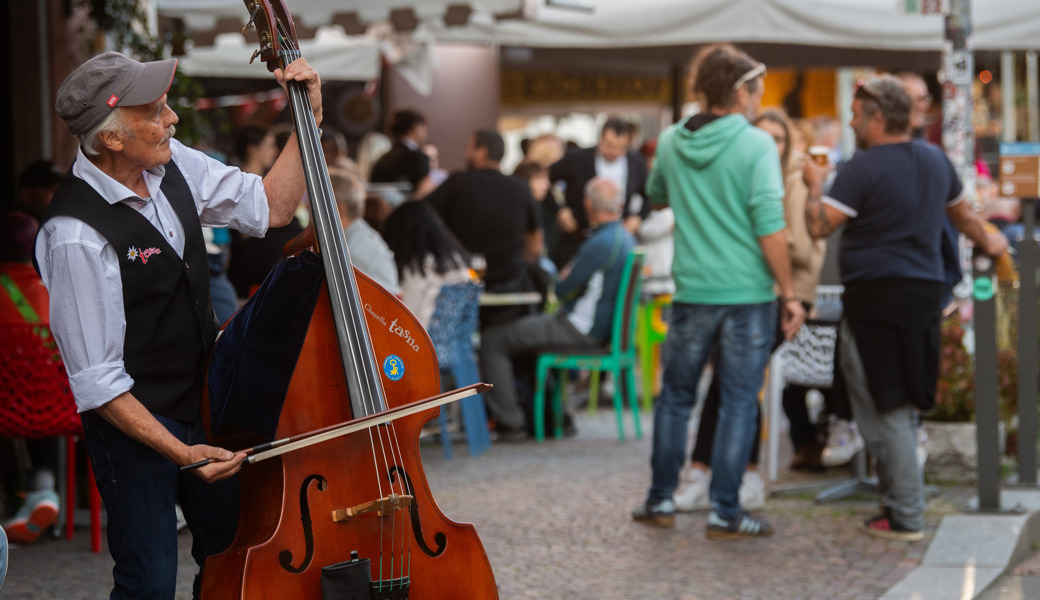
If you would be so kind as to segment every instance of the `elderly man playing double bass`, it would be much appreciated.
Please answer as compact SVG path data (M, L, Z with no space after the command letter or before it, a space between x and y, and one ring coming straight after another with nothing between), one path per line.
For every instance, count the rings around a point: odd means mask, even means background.
M230 227L254 236L288 223L306 189L297 142L293 139L264 179L228 167L172 139L178 118L167 104L167 93L176 68L176 59L142 63L110 51L87 61L68 76L57 93L56 110L80 144L77 158L55 194L37 240L35 258L51 299L51 328L60 349L81 416L94 474L107 510L107 543L115 561L113 599L174 598L178 557L174 502L180 502L193 536L192 554L200 567L207 556L224 549L234 537L238 507L236 474L245 455L206 445L198 413L206 360L217 331L210 303L208 265L201 226ZM293 80L306 83L317 123L321 121L320 78L302 58L274 74L280 84ZM191 474L179 474L177 467L206 459L214 461Z

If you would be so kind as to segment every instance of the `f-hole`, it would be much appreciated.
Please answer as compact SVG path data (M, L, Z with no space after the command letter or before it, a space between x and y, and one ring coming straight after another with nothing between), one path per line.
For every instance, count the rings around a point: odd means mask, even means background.
M416 498L409 506L410 514L410 518L414 536L418 545L424 553L431 557L438 557L446 550L446 535L442 532L437 532L434 536L434 541L437 547L436 550L430 548L423 536L422 528L418 508L418 502ZM400 473L405 489L405 493L414 497L414 489L410 477L402 466L395 466L390 468L389 473L390 482L394 482L396 474Z
M306 570L313 560L314 546L312 523L308 500L308 492L311 482L317 482L317 489L322 492L327 489L327 480L320 475L312 474L305 479L300 489L300 503L301 519L305 543L305 554L302 564L297 567L292 567L293 554L289 549L282 550L279 554L279 562L286 571L297 574Z

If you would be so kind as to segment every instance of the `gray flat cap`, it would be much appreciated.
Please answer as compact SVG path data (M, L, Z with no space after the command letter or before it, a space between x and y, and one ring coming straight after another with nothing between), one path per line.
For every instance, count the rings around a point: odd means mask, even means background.
M72 133L78 136L88 132L98 125L118 106L135 106L148 104L162 97L170 88L178 60L174 59L143 63L129 58L119 52L109 51L92 58L72 72L59 87L55 107L57 112Z

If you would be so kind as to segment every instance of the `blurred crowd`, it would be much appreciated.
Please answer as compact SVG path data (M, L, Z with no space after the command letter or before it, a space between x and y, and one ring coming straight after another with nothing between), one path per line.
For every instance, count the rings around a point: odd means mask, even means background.
M425 326L431 322L439 292L447 285L477 282L485 294L537 294L542 301L483 306L480 311L480 366L496 388L487 397L491 429L501 440L525 438L532 434L535 350L555 346L601 348L608 343L622 260L637 244L644 249L643 298L669 299L677 291L674 271L676 217L671 206L652 207L647 188L659 147L659 139L645 137L622 114L603 117L597 144L583 149L551 132L522 140L522 160L510 173L502 172L505 140L498 130L474 129L465 152L465 169L450 174L441 168L436 140L429 139L427 117L419 110L401 107L390 114L384 132L372 131L356 142L352 156L344 135L328 126L321 133L321 143L351 261L361 271L402 300ZM810 160L829 167L824 191L850 157L841 155L841 126L833 117L791 118L779 107L769 107L745 116L774 142L782 180L783 210L794 297L812 315L818 285L840 284L833 240L814 239L804 217L810 193L803 171ZM47 323L47 295L31 265L34 239L49 201L65 174L64 168L42 160L29 166L19 177L15 207L2 216L0 275L14 283L0 299L2 322L25 322L27 304L40 322ZM230 319L283 257L283 247L307 229L310 219L305 200L290 223L257 238L225 228L205 230L213 309L220 323ZM54 491L55 447L16 440L5 445L3 464L15 466L4 475L6 531L12 539L28 543L55 520L58 507ZM814 470L845 463L864 445L849 420L836 421L827 393L823 415L806 400L808 389L790 386L782 398L796 452L792 468ZM720 396L717 381L708 394L688 474L674 501L681 511L708 507L712 441ZM289 126L239 128L232 155L214 157L261 177L271 169L290 136ZM1016 246L1022 235L1017 199L1000 197L989 166L978 162L977 201L985 218ZM913 102L912 137L938 142L940 121L928 90L919 74L898 74ZM751 510L764 504L763 485L756 471L756 449L741 486L741 503ZM944 257L949 288L943 304L950 305L954 286L962 279L954 230ZM602 384L606 391L615 384L608 378ZM579 377L573 384L579 388L588 382ZM657 381L660 373L641 374ZM562 306L555 316L546 311Z

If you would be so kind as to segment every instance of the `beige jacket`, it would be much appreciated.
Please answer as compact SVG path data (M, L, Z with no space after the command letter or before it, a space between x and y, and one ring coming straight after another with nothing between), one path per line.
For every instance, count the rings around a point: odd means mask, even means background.
M804 302L815 305L815 297L826 250L825 240L813 240L809 233L805 217L809 191L803 179L803 173L801 167L788 172L785 177L785 195L783 199L789 254L792 266L792 282L796 296ZM799 157L792 157L792 163L800 164Z

